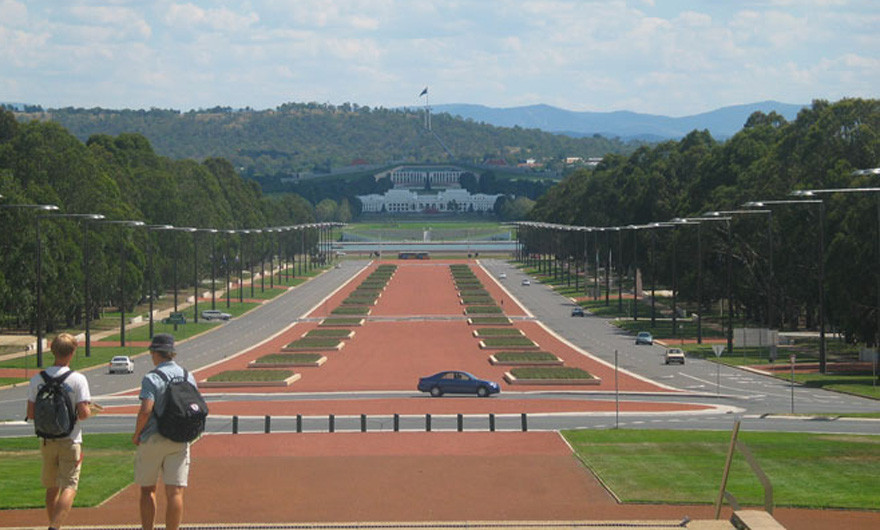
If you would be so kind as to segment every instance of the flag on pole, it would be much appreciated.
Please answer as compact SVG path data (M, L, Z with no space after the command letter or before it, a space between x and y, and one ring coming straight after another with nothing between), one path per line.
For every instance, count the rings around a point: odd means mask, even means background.
M419 97L421 97L427 94L428 92L428 87L425 87L421 93L420 92Z

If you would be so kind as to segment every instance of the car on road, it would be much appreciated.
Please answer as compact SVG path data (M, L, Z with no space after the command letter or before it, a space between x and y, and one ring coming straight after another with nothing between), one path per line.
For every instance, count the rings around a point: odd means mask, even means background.
M685 354L683 350L679 348L669 348L665 350L664 359L664 363L668 365L674 363L685 364Z
M530 279L526 278L522 280L522 285L525 286L529 286L531 282L530 283Z
M161 323L166 325L173 324L186 324L186 320L185 316L181 313L176 315L171 315L161 320Z
M635 340L635 344L638 345L642 344L647 345L653 345L653 338L650 332L643 331L638 333Z
M584 317L585 313L582 307L578 306L576 306L572 308L571 312L571 316L574 317Z
M429 392L432 397L439 397L447 393L475 394L480 397L485 397L500 392L500 386L494 382L480 379L470 373L462 371L443 371L427 377L420 378L417 387L420 392Z
M134 372L134 364L130 357L126 356L113 356L109 362L109 374L118 373L123 373L130 374Z
M499 274L498 278L503 280L507 278L507 274L504 272L503 272Z
M205 310L201 312L201 317L206 320L229 320L232 316L231 314L219 311L220 310Z

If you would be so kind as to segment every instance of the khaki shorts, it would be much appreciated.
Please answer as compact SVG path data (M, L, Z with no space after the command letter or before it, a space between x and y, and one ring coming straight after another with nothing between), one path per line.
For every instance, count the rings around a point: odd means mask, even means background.
M143 487L155 486L161 470L164 484L187 487L190 459L189 444L184 442L174 442L155 432L145 441L140 443L137 448L135 463L135 483Z
M81 444L75 443L69 438L42 440L41 451L43 459L43 464L41 477L42 485L46 488L77 489L83 456Z

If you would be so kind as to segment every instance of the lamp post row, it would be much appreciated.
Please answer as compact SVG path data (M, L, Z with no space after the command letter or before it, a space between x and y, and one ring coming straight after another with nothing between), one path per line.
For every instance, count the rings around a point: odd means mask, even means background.
M847 193L878 193L877 208L878 230L878 270L880 270L880 187L799 190L791 193L797 200L779 200L753 201L743 204L743 210L727 210L708 212L701 217L674 219L669 222L658 222L645 225L634 225L614 227L586 227L537 222L517 222L512 224L525 229L528 235L531 230L584 231L584 273L587 274L587 232L618 232L618 304L622 312L622 230L632 230L634 234L634 261L637 255L637 230L696 224L698 230L698 247L701 247L700 225L704 222L725 221L727 225L727 288L728 306L727 347L730 352L733 346L732 327L732 238L731 221L734 216L760 214L768 216L768 264L767 287L768 295L766 320L769 328L772 324L774 315L773 294L774 277L773 268L772 206L793 205L814 205L818 207L818 254L819 324L820 344L819 351L820 371L825 374L827 362L825 339L825 314L824 263L825 245L824 224L825 210L823 200L812 198L824 194ZM702 248L698 252L698 298L697 325L698 343L702 342L701 324L702 304ZM675 334L677 311L676 303L675 258L675 232L673 232L673 294L672 326ZM877 313L876 317L877 341L880 342L880 278L878 278L877 293ZM598 295L598 270L600 266L598 247L598 238L593 238L597 257L594 271L596 292L594 296ZM633 318L638 319L638 300L637 285L634 285ZM855 171L853 175L880 175L880 168ZM532 248L527 249L521 241L519 253L524 257L532 255ZM609 294L607 281L610 261L606 269L606 306ZM653 299L652 295L652 326L654 322ZM554 262L560 254L555 251Z
M305 253L305 231L315 230L318 236L319 253L323 251L319 246L326 241L329 249L329 231L342 223L314 223L248 230L221 230L210 228L198 228L176 227L169 225L146 225L143 221L131 220L106 220L102 214L72 213L57 213L35 216L36 259L35 306L35 325L37 333L37 346L36 361L37 367L43 367L43 318L42 295L42 240L40 226L41 220L66 218L83 220L83 265L85 282L84 297L85 353L88 358L91 352L91 273L88 236L89 223L96 223L134 228L143 228L149 231L160 230L210 233L212 237L212 310L216 307L215 234L223 232L228 235L237 234L281 233L286 231L301 230L301 253ZM125 347L125 266L126 262L125 239L120 237L120 345ZM153 311L155 270L153 264L153 246L150 242L148 250L149 286L149 334L151 338L154 333ZM0 204L0 209L30 209L43 212L58 212L59 206L50 204ZM198 303L198 263L197 245L194 254L194 277L195 303ZM226 269L227 281L227 307L229 307L229 268L228 259L229 242L227 237ZM175 311L177 308L177 280L175 272ZM261 259L266 258L261 243ZM300 261L300 274L302 271L303 257ZM251 281L253 290L253 270L251 269ZM322 238L322 233L325 229L327 234ZM274 262L270 261L270 267L274 267Z

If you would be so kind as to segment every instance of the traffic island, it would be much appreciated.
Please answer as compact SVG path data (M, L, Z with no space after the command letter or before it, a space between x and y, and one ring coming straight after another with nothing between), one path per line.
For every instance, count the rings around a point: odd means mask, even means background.
M314 353L277 353L263 356L248 364L248 369L269 369L282 368L305 367L319 367L327 361L326 357L320 354Z
M509 385L543 385L556 386L579 385L601 385L601 379L580 368L556 366L558 367L528 367L514 368L504 374L503 378Z
M359 318L328 318L323 320L322 320L318 327L322 328L335 327L359 327L363 325L365 319Z
M515 337L521 337L525 334L519 329L511 327L505 328L483 328L474 330L471 334L475 337L483 339L488 338Z
M504 326L512 326L513 322L509 318L502 316L495 317L493 316L485 316L481 317L472 317L467 319L468 325L481 325Z
M290 370L264 369L262 370L235 370L225 371L214 375L198 383L200 388L235 388L258 387L286 387L300 379L301 375Z
M505 351L496 353L489 356L489 361L492 365L511 366L561 366L565 363L562 359L551 353L542 351Z

